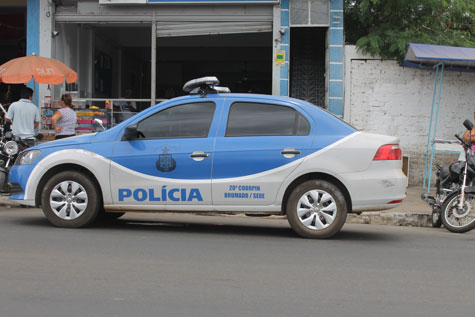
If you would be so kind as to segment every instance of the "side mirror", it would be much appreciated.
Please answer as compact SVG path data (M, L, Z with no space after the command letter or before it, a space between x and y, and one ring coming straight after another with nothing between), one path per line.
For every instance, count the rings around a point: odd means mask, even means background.
M101 119L95 118L93 122L98 125L103 129L101 130L105 130L105 126L104 128L103 121Z
M473 128L473 123L469 120L468 119L463 122L464 127L468 130L472 130Z
M132 140L137 138L138 136L137 125L135 124L133 125L127 126L125 129L125 133L124 135L127 140Z

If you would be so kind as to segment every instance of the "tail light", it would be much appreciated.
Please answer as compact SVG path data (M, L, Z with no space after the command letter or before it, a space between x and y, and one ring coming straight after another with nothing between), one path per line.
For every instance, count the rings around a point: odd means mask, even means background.
M403 202L402 198L401 200L394 200L387 203L388 204L395 204L402 203Z
M379 148L374 157L373 160L401 160L402 158L402 152L398 144L391 144L389 145L384 145Z

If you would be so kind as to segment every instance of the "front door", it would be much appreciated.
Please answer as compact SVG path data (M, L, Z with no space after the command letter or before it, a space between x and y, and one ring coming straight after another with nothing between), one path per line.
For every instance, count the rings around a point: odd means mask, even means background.
M207 205L211 204L211 163L214 141L214 137L209 137L210 131L215 130L212 123L216 112L216 103L209 102L194 102L172 106L156 112L137 123L138 138L133 140L123 140L118 142L113 152L111 171L111 188L115 205L141 205L145 206L154 205L193 205L200 204Z

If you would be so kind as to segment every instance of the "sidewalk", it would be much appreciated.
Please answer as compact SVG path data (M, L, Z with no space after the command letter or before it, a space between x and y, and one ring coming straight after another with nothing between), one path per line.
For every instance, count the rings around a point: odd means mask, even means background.
M347 223L376 224L403 226L426 227L431 227L431 209L428 204L423 201L420 197L421 193L423 192L422 187L409 187L407 190L407 196L401 206L386 211L364 212L360 215L353 214L349 214L347 218ZM0 196L0 208L15 208L20 206L19 203L11 201L5 196Z
M398 207L386 211L364 212L361 215L349 214L347 219L347 223L379 224L401 226L432 227L431 218L432 209L427 203L420 198L420 196L423 191L422 187L416 186L418 187L408 187L406 193L407 195L402 204ZM433 195L434 190L433 188L432 193Z

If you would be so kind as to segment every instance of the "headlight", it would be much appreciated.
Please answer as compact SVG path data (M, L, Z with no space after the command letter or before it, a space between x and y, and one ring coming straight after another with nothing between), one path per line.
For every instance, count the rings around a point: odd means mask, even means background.
M19 149L18 144L14 141L9 141L5 143L3 151L8 155L13 155L17 154Z
M33 163L35 159L39 157L41 155L41 151L39 150L32 150L28 151L22 152L16 160L14 165L29 165Z

